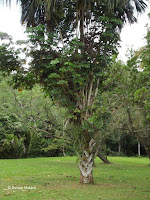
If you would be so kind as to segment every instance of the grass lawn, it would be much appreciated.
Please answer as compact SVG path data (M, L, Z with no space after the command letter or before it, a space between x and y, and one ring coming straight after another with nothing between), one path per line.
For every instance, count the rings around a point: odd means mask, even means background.
M93 174L94 176L95 184L91 185L83 185L79 183L79 178L80 174L77 166L77 162L76 157L56 157L54 158L43 158L21 159L16 159L0 160L0 200L10 199L11 200L121 200L125 199L134 200L150 200L150 167L148 158L139 158L117 157L110 157L109 160L114 164L107 165L102 163L99 158L96 158L95 165ZM33 188L24 189L24 186L33 187Z

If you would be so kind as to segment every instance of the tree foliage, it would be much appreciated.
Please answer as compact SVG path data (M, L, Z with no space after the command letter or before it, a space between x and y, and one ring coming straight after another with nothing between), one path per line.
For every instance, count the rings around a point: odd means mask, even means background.
M11 77L4 79L1 75L0 86L1 91L0 98L0 113L1 111L0 120L0 138L1 142L0 147L0 157L3 158L33 157L46 156L70 155L74 154L74 151L72 143L72 138L70 132L71 125L68 124L67 110L61 108L56 104L55 106L50 99L45 97L41 90L39 86L35 86L31 91L27 91L24 89L20 89L16 90L9 86L7 82L11 82Z
M108 98L110 98L110 102L113 107L111 107L112 118L112 122L114 129L118 129L120 132L127 133L135 137L144 147L149 157L150 157L149 150L150 152L150 147L149 140L150 142L149 127L149 89L150 91L149 82L149 71L148 66L144 65L145 55L143 58L143 67L144 67L142 71L139 70L139 66L141 63L141 58L139 61L139 55L138 58L135 56L129 60L127 65L125 65L120 62L116 63L110 71L109 76L105 84L109 87ZM143 52L142 55L143 57Z

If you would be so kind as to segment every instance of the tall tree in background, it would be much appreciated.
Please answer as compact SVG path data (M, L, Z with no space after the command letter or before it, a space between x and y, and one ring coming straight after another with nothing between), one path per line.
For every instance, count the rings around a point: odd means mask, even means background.
M78 141L78 152L80 156L80 161L79 166L81 174L80 183L93 183L93 178L92 174L94 159L96 155L96 142L98 133L98 129L102 128L102 124L97 123L99 119L94 114L94 106L98 92L103 92L103 87L102 83L105 78L105 73L110 63L112 54L116 53L119 40L119 34L124 22L128 21L131 23L136 22L136 18L134 16L134 10L136 9L138 13L143 12L147 6L142 0L122 1L112 1L108 0L98 1L87 1L83 0L79 1L75 0L69 1L68 0L62 1L57 0L41 1L43 0L35 1L36 0L28 1L21 0L22 14L22 21L29 26L37 27L28 29L30 41L27 54L32 57L30 68L26 71L19 70L14 79L17 87L28 85L29 88L36 83L40 83L42 86L45 92L61 105L66 107L70 110L71 117L76 127L76 133ZM40 24L45 25L46 26L37 26Z
M114 63L111 67L109 72L109 76L105 82L105 86L110 90L105 94L109 102L111 115L112 115L111 130L116 129L120 129L119 132L127 133L136 138L138 142L142 144L149 158L150 158L150 81L149 77L150 73L149 56L149 40L150 36L149 37L149 31L146 37L147 43L144 49L135 53L127 63L127 65L123 64L119 61ZM143 70L139 70L142 66Z

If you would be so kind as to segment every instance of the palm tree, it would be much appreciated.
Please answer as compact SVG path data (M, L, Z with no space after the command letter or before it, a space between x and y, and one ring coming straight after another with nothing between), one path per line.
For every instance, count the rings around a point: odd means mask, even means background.
M74 1L66 0L33 0L29 1L23 0L16 0L16 2L20 3L22 10L21 22L27 26L27 27L31 26L32 27L38 26L40 24L46 25L48 32L54 31L59 33L61 41L67 37L67 32L74 32L76 29L76 36L83 42L85 41L84 37L85 31L90 24L91 26L91 18L99 18L99 16L110 16L114 15L118 19L120 19L123 23L127 22L132 23L137 22L137 18L135 16L135 11L137 11L137 14L144 12L147 6L145 2L147 0L93 0L89 1L85 0L78 0ZM7 3L11 4L11 0L2 0ZM103 10L101 13L97 13L99 8ZM118 27L121 29L123 26Z
M111 11L116 12L118 7L120 11L120 15L124 21L129 21L131 23L137 22L137 18L134 15L135 11L137 11L137 13L141 13L144 12L147 6L145 2L147 1L139 0L118 0L120 1L114 0L103 0L106 2L107 6L107 10L108 12Z
M56 12L60 12L58 11L64 12L66 7L70 8L70 9L74 6L76 7L75 12L77 12L78 16L82 17L81 11L82 12L87 12L93 5L95 5L99 6L103 2L106 6L106 12L109 13L113 13L111 12L117 13L124 22L128 21L131 23L137 22L137 18L134 16L135 12L140 13L144 12L147 6L146 3L147 0L93 0L89 1L83 0L70 1L66 0L58 1L60 0L45 0L47 1L39 0L33 0L29 1L23 0L16 0L17 3L18 1L21 5L22 11L22 15L21 19L22 23L27 23L27 26L35 26L42 23L46 24L50 22L53 17L53 15L56 15ZM8 5L8 3L11 4L11 0L2 0L5 1Z
M20 3L22 10L21 22L28 27L30 26L34 27L40 24L46 25L48 31L52 31L59 32L61 40L66 37L68 30L73 32L76 28L77 38L78 36L83 43L84 41L84 33L87 28L91 22L92 17L98 17L104 14L108 16L115 15L116 18L121 20L123 23L127 22L132 23L137 22L137 18L135 16L135 11L137 11L137 14L144 12L147 6L145 2L147 0L93 0L89 1L85 0L78 0L74 1L66 0L33 0L29 1L23 0L16 0L17 3ZM93 14L93 10L94 11L98 10L101 6L103 10L101 13ZM11 0L2 0L7 3L11 4Z

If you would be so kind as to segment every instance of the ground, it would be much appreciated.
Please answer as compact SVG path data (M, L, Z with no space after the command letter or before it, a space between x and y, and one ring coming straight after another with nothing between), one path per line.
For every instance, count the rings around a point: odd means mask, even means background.
M96 166L93 173L94 177L95 184L91 185L84 185L79 183L79 178L80 174L77 165L78 161L76 157L57 157L53 158L40 158L22 159L18 159L0 160L0 199L3 200L7 199L14 200L123 200L127 199L132 200L150 200L150 170L149 159L145 158L109 157L109 160L114 163L109 165L103 164L97 157L95 162Z

